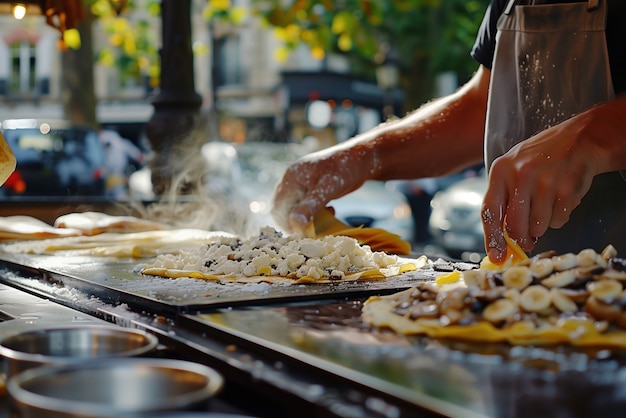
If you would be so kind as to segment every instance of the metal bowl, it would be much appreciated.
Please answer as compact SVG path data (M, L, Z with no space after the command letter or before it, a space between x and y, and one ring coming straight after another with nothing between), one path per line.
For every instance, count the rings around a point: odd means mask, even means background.
M95 418L144 417L157 412L178 411L207 411L210 399L223 387L223 377L213 369L203 365L186 361L151 358L120 358L118 359L102 359L91 362L37 367L18 374L9 380L7 387L12 411L20 418Z
M25 370L42 365L74 363L91 359L117 357L132 357L144 355L155 349L159 340L153 335L140 330L117 327L92 325L88 326L54 327L24 331L6 336L0 340L0 353L6 360L5 371L9 378Z

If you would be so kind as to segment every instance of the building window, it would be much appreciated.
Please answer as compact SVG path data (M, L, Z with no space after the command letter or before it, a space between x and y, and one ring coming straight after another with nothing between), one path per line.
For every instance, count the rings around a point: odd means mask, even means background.
M238 36L226 36L218 40L217 39L218 77L218 86L243 84L242 66L240 61L241 47L241 42Z
M10 48L11 60L11 70L9 84L9 95L16 96L24 96L33 95L36 90L36 68L35 45L29 42L22 41L11 44Z

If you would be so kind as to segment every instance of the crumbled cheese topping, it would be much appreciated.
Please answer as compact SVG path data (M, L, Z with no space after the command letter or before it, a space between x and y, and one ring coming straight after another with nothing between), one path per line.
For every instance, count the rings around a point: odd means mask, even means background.
M298 234L284 235L270 226L261 228L259 235L245 240L237 237L222 237L201 248L184 251L179 254L161 254L150 267L194 271L217 275L276 276L299 278L307 276L316 279L324 277L340 280L347 274L387 267L398 263L398 256L372 251L368 245L360 245L356 239L344 236L327 236L318 239L306 238Z

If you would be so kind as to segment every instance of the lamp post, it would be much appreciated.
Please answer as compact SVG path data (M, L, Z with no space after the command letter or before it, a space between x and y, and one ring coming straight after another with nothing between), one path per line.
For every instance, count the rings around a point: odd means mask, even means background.
M379 65L376 69L376 77L379 88L383 91L383 118L386 119L395 114L393 95L393 91L399 85L399 78L398 59L397 55L389 45L385 43L381 45L381 52L376 57L376 61Z
M146 134L153 148L154 156L150 163L153 187L156 194L161 194L169 189L172 182L178 174L188 167L179 166L185 163L181 157L195 145L191 144L191 133L196 127L202 100L201 96L195 91L193 64L193 55L191 45L191 0L163 0L161 4L162 22L162 47L160 52L161 68L159 92L152 102L154 109L153 115L146 125Z

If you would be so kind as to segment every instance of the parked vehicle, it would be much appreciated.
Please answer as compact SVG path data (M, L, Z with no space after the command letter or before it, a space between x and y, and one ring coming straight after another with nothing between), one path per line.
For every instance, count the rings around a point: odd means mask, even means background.
M4 120L1 125L2 132L15 155L17 162L15 177L21 181L9 181L0 190L3 195L8 196L22 195L37 196L74 195L78 196L103 195L105 180L104 157L105 153L95 130L90 128L74 126L65 121L42 121L33 119ZM20 187L12 187L13 183Z
M483 256L485 252L484 247L484 234L481 219L481 208L484 195L487 189L487 178L482 172L480 175L463 179L436 193L431 202L432 209L429 221L429 228L435 243L440 246L453 258L464 259L470 254L474 253Z

